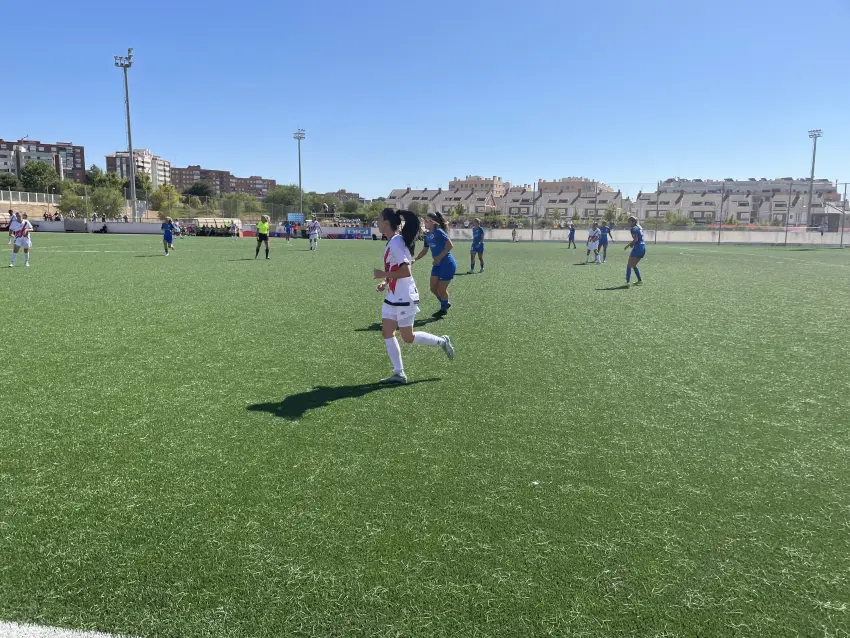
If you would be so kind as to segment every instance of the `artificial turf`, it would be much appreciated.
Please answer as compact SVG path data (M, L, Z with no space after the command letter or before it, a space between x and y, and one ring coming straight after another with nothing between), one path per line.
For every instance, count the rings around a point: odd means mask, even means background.
M438 348L402 346L410 386L383 390L373 383L391 371L377 325L382 304L370 274L383 255L380 242L323 241L315 254L305 242L272 241L272 260L253 260L253 240L187 238L165 259L157 237L35 235L32 267L0 270L5 337L0 384L0 619L145 636L846 636L850 630L850 350L847 333L850 251L698 246L651 246L641 268L645 286L623 290L625 254L615 243L606 265L582 265L584 255L561 244L487 244L485 275L457 276L450 290L454 307L441 322L429 318L438 305L426 292L428 267L413 268L423 295L422 329L452 336L458 356L450 363ZM466 271L468 244L455 247L460 271Z

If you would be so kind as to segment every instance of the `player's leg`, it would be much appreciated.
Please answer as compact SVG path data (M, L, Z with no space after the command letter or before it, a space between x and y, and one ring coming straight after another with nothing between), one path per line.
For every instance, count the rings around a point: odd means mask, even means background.
M265 238L264 242L265 246L265 255L266 259L270 259L269 252L269 238Z
M389 377L379 380L384 384L404 384L407 380L404 370L400 347L395 334L397 327L397 322L395 318L397 308L384 304L382 315L382 334L393 369L393 374Z
M484 268L484 259L483 257L484 253L483 249L478 252L478 256L480 267L480 272L483 272Z
M24 246L23 253L24 251L25 265L27 267L29 267L29 251L30 249L26 246Z
M439 280L437 288L438 293L437 295L440 300L441 306L441 312L446 312L451 306L449 299L448 292L448 288L451 281L450 279L446 280Z
M435 295L438 299L438 301L441 301L439 294L439 277L432 268L432 274L430 280L430 289L431 293Z
M471 250L470 253L470 267L469 272L471 275L474 271L475 263L475 254L476 256L475 250Z
M16 243L13 247L13 254L12 252L10 267L13 267L15 263L17 256L18 251L19 253L19 247Z
M168 239L164 237L163 240L164 249L166 257L169 253L169 241Z
M632 267L634 272L637 279L637 284L642 283L640 272L638 268L638 264L642 257L633 257L634 263Z
M262 241L260 237L258 235L257 240L255 254L255 259L258 257L261 246Z

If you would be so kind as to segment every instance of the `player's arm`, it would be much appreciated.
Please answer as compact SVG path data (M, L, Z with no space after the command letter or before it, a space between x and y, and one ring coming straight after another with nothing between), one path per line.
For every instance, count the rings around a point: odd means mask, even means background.
M384 279L388 281L405 278L411 276L410 264L406 263L400 265L396 270L386 271L382 269L375 269L373 274L375 279Z
M428 253L429 247L426 242L423 248L416 256L414 259L414 263L419 260L421 259Z

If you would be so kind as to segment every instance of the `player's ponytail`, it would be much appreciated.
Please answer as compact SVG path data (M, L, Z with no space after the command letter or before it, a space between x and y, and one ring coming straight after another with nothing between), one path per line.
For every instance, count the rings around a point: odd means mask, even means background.
M412 211L405 210L397 212L404 222L401 233L402 237L406 246L411 253L415 253L415 241L420 229L420 223L419 219Z
M447 224L444 218L440 212L438 211L432 213L428 213L428 218L432 220L439 227L445 232L447 232Z

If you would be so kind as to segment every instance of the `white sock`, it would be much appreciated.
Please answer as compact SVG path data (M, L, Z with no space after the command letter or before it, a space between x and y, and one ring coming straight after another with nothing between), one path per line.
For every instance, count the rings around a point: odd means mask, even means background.
M29 253L25 253L25 263L29 263Z
M414 332L414 344L425 345L438 346L442 346L444 340L441 338L426 332Z
M403 373L403 366L400 347L397 338L394 336L388 339L385 339L386 348L393 367L394 372L397 374Z
M16 260L17 255L18 254L13 252L11 258L11 263L14 264Z

